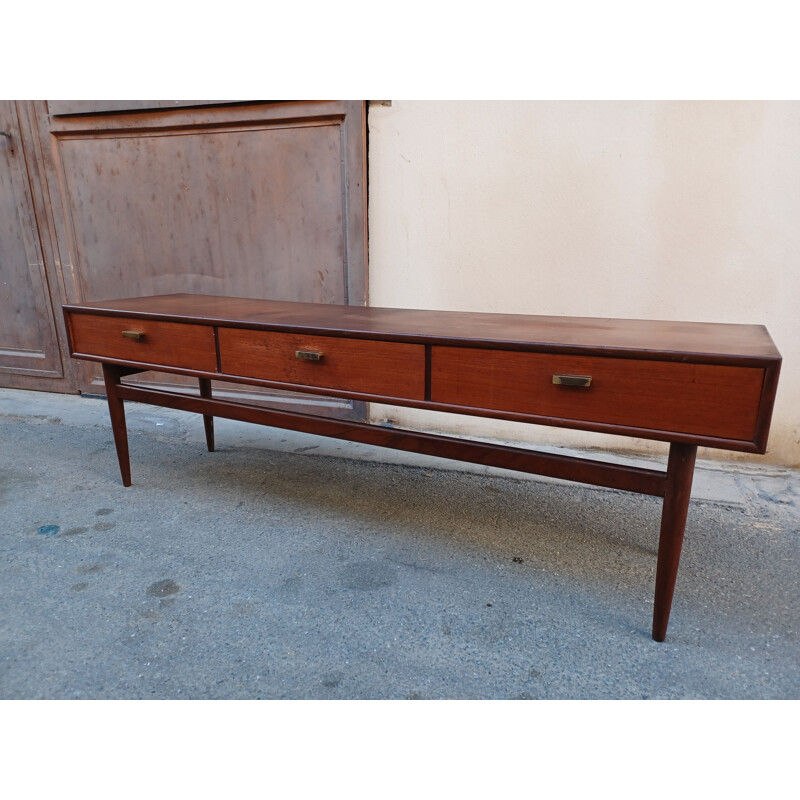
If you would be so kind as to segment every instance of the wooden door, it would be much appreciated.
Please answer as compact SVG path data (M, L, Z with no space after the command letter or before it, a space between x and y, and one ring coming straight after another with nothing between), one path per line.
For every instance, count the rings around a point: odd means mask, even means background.
M36 104L67 300L77 302L178 292L363 305L366 300L365 104L345 101L211 104L176 101L93 103L69 101ZM342 400L313 400L314 413L360 416L364 410ZM83 364L78 383L83 392L103 392L97 365ZM308 407L310 400L271 393L271 400ZM241 387L218 385L217 390L241 393Z
M47 249L41 238L34 207L32 186L36 186L35 151L30 134L27 106L9 101L0 101L0 386L13 388L42 389L53 391L72 391L72 385L66 379L57 329L63 328L54 311L61 303L52 303L51 288L43 251ZM57 286L52 286L54 293L58 296Z

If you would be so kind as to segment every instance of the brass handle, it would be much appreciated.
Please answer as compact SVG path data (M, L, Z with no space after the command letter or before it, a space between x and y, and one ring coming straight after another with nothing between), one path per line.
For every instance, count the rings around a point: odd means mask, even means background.
M559 374L554 374L552 378L552 383L555 384L567 386L582 387L589 387L591 384L592 376L571 375Z
M122 331L122 336L136 341L142 341L145 337L145 332L139 331Z
M324 354L320 351L304 350L296 350L295 353L296 358L300 360L311 361L317 362L322 360Z

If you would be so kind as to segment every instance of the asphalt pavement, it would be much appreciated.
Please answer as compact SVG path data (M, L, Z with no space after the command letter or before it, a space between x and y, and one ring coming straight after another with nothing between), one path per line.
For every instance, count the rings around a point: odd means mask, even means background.
M761 465L699 461L667 641L652 642L650 630L660 508L659 499L435 459L218 419L216 453L206 453L200 416L128 403L133 486L122 487L105 403L102 399L0 389L0 699L797 699L800 694L800 472ZM664 459L642 457L637 463L664 465Z

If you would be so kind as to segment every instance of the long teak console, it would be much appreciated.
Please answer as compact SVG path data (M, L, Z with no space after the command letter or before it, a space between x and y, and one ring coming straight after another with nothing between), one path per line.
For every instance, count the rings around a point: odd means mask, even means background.
M764 326L385 309L176 294L64 306L72 357L101 362L123 485L131 485L123 400L132 400L201 413L204 417L208 449L214 450L213 416L218 416L598 485L663 497L652 635L658 642L665 639L688 508L697 446L765 453L781 358ZM655 439L671 443L666 472L260 407L212 397L212 379L427 409ZM149 369L198 377L199 396L123 384L123 376Z

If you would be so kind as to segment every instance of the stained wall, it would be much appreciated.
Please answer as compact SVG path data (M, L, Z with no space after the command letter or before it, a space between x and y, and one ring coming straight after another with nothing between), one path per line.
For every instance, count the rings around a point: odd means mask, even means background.
M761 458L708 450L704 457L755 458L761 463L800 466L800 102L650 102L392 101L390 105L371 105L369 115L369 303L376 306L751 323L766 324L784 358L768 454ZM415 427L534 443L663 452L665 445L632 439L373 405L373 417Z

